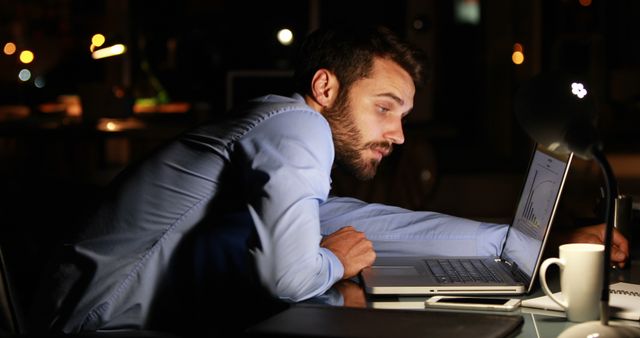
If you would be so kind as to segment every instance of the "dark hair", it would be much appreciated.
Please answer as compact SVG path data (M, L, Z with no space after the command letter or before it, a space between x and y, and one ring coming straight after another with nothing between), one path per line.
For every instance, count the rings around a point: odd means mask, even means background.
M330 70L335 74L342 88L347 90L357 80L368 76L373 66L374 57L388 58L394 61L410 74L416 86L422 85L425 77L424 53L407 42L403 41L389 29L381 26L373 27L343 27L316 30L309 35L301 45L296 61L295 78L296 91L304 95L310 92L310 86L312 78L317 70L323 68Z

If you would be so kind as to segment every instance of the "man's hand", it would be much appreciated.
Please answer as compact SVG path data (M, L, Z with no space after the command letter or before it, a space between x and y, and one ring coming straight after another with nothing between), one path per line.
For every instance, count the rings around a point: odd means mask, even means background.
M597 225L582 227L576 229L566 234L566 238L563 240L567 243L590 243L603 244L605 236L606 224L599 224ZM629 256L629 245L628 241L615 227L613 230L611 254L611 259L612 263L617 265L622 268L625 264Z
M351 226L346 226L327 236L321 241L320 246L328 249L334 253L343 265L344 269L343 279L354 277L364 268L371 265L375 259L376 255L373 249L373 245L365 236L363 232L360 232Z

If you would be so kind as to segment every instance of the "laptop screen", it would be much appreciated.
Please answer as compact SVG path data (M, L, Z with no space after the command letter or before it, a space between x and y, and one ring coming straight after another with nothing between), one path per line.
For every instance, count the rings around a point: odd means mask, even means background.
M536 264L542 253L543 245L552 222L572 155L559 156L548 154L541 146L537 146L531 161L527 176L513 222L509 229L502 252L501 258L511 262L516 262L519 268L531 278L536 269Z

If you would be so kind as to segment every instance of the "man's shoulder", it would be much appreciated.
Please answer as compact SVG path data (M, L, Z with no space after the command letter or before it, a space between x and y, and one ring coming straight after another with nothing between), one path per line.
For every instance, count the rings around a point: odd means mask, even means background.
M249 122L255 126L263 124L263 122L270 121L266 124L273 125L286 124L288 128L285 129L300 127L304 129L304 127L315 129L319 127L325 132L328 127L328 123L323 116L308 105L301 96L296 94L290 97L275 95L267 95L252 100L236 115L246 122Z
M293 104L298 103L305 104L304 99L298 94L292 94L291 96L287 96L276 94L269 94L261 96L248 100L249 103L272 103L277 104L281 103L288 104L286 103Z
M188 137L196 136L200 141L203 137L208 139L213 138L219 143L223 139L225 144L229 145L238 140L248 137L263 137L271 135L277 135L302 138L310 140L326 139L331 134L329 124L323 116L308 105L301 96L295 95L290 97L275 95L267 95L248 101L246 105L237 107L221 120L207 122L187 133Z
M247 116L245 115L265 114L270 116L285 112L299 111L308 113L319 114L309 106L299 94L294 94L291 96L284 96L272 94L262 96L248 101L244 104L235 109L235 114Z

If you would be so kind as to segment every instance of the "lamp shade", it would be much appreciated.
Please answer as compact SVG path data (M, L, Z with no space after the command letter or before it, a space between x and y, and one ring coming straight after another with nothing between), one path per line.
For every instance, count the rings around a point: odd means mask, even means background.
M559 73L543 73L524 83L519 89L515 97L515 112L517 120L526 132L537 142L557 153L565 153L572 152L581 157L587 159L592 158L593 147L601 147L596 125L597 116L595 102L587 84L579 78Z

